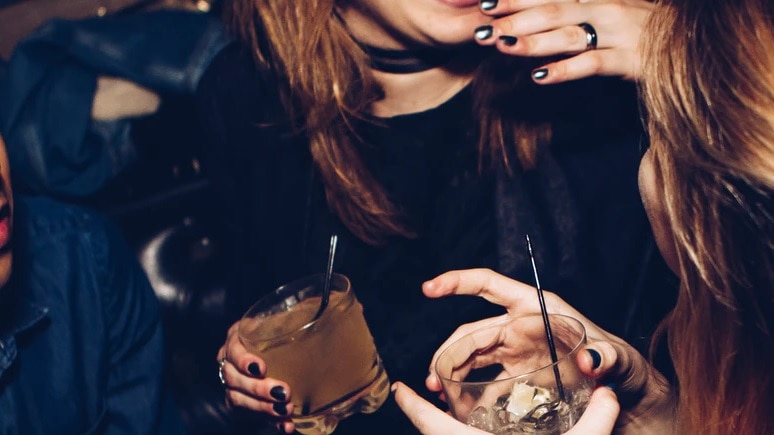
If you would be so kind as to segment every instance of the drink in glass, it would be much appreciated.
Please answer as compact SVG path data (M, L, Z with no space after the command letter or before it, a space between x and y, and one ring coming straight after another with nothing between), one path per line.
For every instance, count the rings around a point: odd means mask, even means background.
M586 407L595 384L594 380L581 373L577 366L577 354L586 342L585 328L578 320L562 315L548 315L558 361L552 360L542 315L538 314L521 317L510 317L467 334L444 349L436 361L436 371L440 378L452 415L457 419L471 426L499 435L535 434L540 435L556 435L566 432L574 425Z
M364 318L361 307L353 292L348 278L339 274L332 275L329 303L319 318L314 319L321 303L321 295L324 284L324 275L320 274L300 279L280 287L254 304L239 323L239 337L247 349L265 360L267 367L267 376L285 381L290 385L294 407L292 418L298 432L307 435L331 434L340 420L356 412L372 413L382 405L389 394L389 381Z

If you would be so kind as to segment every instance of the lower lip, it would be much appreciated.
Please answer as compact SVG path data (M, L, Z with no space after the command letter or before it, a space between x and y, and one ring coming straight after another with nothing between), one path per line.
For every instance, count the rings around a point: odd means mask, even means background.
M481 0L437 0L454 7L461 8L465 8L474 6L478 6Z

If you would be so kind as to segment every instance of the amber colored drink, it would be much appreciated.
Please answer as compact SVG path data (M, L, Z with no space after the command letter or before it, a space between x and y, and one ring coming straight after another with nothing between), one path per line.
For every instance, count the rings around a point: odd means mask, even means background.
M306 278L281 287L270 295L256 303L240 322L239 330L240 338L247 349L265 360L267 365L267 376L285 381L290 385L294 407L293 419L297 430L306 435L331 434L340 420L356 412L368 413L376 411L385 401L389 393L389 381L358 303L347 278L342 275L334 275L329 303L322 316L314 320L321 302L320 294L323 277L319 275Z

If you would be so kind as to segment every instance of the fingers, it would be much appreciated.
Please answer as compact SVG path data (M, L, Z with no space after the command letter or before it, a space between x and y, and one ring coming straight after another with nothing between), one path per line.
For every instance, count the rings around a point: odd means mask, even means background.
M568 59L538 68L533 75L535 82L541 84L550 84L573 80L593 75L604 75L619 76L631 80L638 79L640 72L640 55L638 46L644 24L653 7L652 2L644 0L610 0L588 1L542 0L498 0L491 9L482 8L483 13L491 15L496 18L489 24L474 30L474 39L481 45L494 46L501 52L511 55L529 57L548 57L562 55L572 55ZM597 33L596 50L589 51L587 45L587 34L578 23L590 23Z
M291 414L294 406L290 401L290 389L286 383L272 378L259 379L248 376L241 372L227 360L223 367L223 376L226 383L226 397L230 404L260 412L268 413L276 416L283 417Z
M556 30L566 28L575 33L568 34L570 38L574 37L579 41L585 40L585 33L580 29L570 29L578 24L598 15L601 7L597 4L582 4L575 2L562 3L558 1L518 11L503 11L506 15L496 19L491 22L494 32L493 37L483 41L487 45L491 45L499 36L506 35L518 36L520 41L532 40L536 35L540 35ZM519 51L524 53L527 47L523 45ZM539 55L538 52L526 51L531 55ZM585 42L577 48L584 49Z
M424 294L429 297L434 298L451 295L467 295L480 296L491 302L506 308L509 314L516 315L535 313L540 313L540 307L535 288L531 286L512 279L488 269L469 269L446 272L423 284L422 289ZM551 313L568 315L577 318L585 324L591 323L578 312L568 304L551 292L543 291L547 309Z
M651 395L655 392L662 393L662 388L667 388L668 384L660 373L634 348L622 342L597 341L587 345L585 351L578 354L578 364L581 371L597 379L599 383L614 385L621 404L625 408L631 408L638 404L645 396Z
M266 370L265 364L263 360L250 352L245 348L239 339L235 329L233 326L229 331L227 341L219 350L217 357L219 361L225 358L229 363L235 367L246 376L258 377L262 377Z
M441 384L438 375L438 371L437 362L439 357L448 346L462 337L477 329L502 321L508 315L503 315L463 325L457 328L454 333L447 338L445 342L441 344L431 359L429 373L425 381L426 385L430 391L441 391ZM465 360L453 362L453 360L449 359L446 366L443 370L446 373L450 373L455 364L459 364ZM460 357L466 359L480 347L472 346L468 354Z
M532 73L533 80L539 84L554 84L578 79L595 75L611 75L620 76L628 80L635 80L641 69L640 57L629 51L612 49L610 50L590 50L566 59L548 64L536 69Z
M288 384L280 380L269 378L264 378L266 371L266 364L262 359L248 351L242 344L238 337L237 323L229 329L227 341L219 350L217 357L219 362L222 366L220 370L226 391L226 399L229 404L280 417L289 416L293 410L293 405L290 401L291 391Z
M422 287L423 293L427 296L433 298L450 295L467 295L480 296L491 302L504 307L509 310L517 308L522 303L533 311L539 309L538 300L534 297L537 291L533 287L511 279L488 269L469 269L465 270L447 272L424 283Z
M467 426L455 420L449 415L439 409L419 396L410 388L404 384L397 382L392 385L395 400L398 405L411 421L418 430L424 435L482 435L487 433Z
M592 395L586 409L576 424L570 431L566 432L567 435L607 435L612 433L618 416L620 411L620 407L615 394L611 389L604 387L600 387L595 390Z

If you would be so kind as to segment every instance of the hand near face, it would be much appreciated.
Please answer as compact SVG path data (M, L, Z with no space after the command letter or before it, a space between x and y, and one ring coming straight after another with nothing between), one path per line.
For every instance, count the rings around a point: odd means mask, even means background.
M634 348L619 338L601 329L552 292L544 291L548 313L562 314L576 318L584 325L589 342L586 346L586 351L579 354L578 364L581 371L598 380L599 385L613 384L622 406L617 428L617 433L670 433L673 416L674 403L669 385L661 374ZM508 314L460 326L435 353L430 365L430 373L425 382L430 391L441 393L441 383L434 371L436 359L447 345L475 329L500 320L505 316L517 316L539 313L540 309L535 288L486 269L473 269L447 272L425 283L422 288L425 295L432 298L454 295L470 295L479 296L506 308ZM421 415L431 415L434 422L437 414L428 412ZM412 415L417 416L416 411L409 411Z
M482 45L496 46L501 52L517 56L535 57L558 56L562 59L537 68L532 73L533 80L540 84L557 83L595 75L619 76L634 81L640 76L641 63L638 46L643 26L653 7L651 2L642 0L481 0L481 12L495 18L489 26L478 27L475 32L475 40ZM587 31L578 25L582 23L590 24L596 33L596 48L588 48Z

